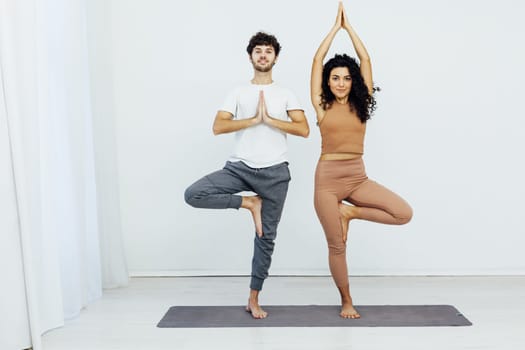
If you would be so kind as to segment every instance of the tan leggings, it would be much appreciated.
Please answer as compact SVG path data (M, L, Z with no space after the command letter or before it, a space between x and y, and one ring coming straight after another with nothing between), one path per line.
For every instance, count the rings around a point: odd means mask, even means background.
M342 238L342 228L339 210L339 203L344 200L360 208L359 219L387 224L400 225L409 222L412 217L412 210L408 203L398 195L374 181L368 179L362 158L346 160L319 160L315 175L315 186L314 203L316 212L324 230L328 245L329 253L329 265L331 273L337 287L344 287L349 284L346 257L346 246Z

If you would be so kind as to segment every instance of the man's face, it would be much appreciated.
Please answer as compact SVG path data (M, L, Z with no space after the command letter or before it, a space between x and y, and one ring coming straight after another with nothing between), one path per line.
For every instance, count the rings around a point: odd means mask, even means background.
M255 70L262 72L267 72L271 70L276 61L276 57L275 52L273 46L261 45L256 45L252 51L250 59Z

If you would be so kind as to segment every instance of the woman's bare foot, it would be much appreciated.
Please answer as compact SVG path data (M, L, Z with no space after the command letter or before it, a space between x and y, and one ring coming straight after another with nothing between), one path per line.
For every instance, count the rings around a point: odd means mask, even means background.
M341 317L346 318L356 319L361 317L357 311L353 306L353 302L350 293L349 283L348 285L342 287L338 287L341 297L341 303L342 305L340 315Z
M258 236L263 237L261 212L262 208L262 199L258 196L246 196L242 198L241 207L247 209L251 212L255 226L256 231Z
M357 217L358 213L358 208L354 206L341 203L339 203L339 209L341 221L342 229L342 234L343 242L345 242L346 244L348 233L348 229L350 220L354 219Z
M349 303L343 303L342 306L340 314L340 316L344 318L357 319L361 317L359 313L357 311L353 306L351 302Z

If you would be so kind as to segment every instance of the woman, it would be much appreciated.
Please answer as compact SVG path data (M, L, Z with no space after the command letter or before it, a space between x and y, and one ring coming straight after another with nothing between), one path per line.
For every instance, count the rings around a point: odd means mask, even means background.
M362 159L364 138L367 121L375 108L374 91L370 58L363 44L351 26L340 1L335 24L320 45L313 60L311 76L311 99L317 115L317 122L322 136L322 150L315 174L315 209L325 233L329 250L329 265L332 276L340 293L342 306L340 316L346 318L360 318L359 314L354 307L350 293L346 259L346 248L347 232L350 220L359 219L388 224L400 225L409 222L412 216L412 209L401 197L367 177ZM346 55L336 55L323 66L323 61L335 36L341 28L348 33L360 62Z

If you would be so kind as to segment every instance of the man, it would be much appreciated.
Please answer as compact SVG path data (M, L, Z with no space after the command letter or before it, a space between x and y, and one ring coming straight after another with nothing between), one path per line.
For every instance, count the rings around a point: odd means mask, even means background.
M253 256L249 299L246 309L255 318L264 318L268 315L259 305L258 297L270 266L276 234L288 188L290 177L288 166L286 135L290 134L305 137L309 135L309 127L302 108L292 92L275 84L272 79L272 69L276 62L281 46L274 36L259 31L250 39L247 51L254 70L253 78L249 84L236 88L227 98L215 117L213 131L215 135L235 132L235 147L233 153L222 170L217 171L202 178L189 187L185 193L185 201L193 207L220 209L232 208L236 209L243 208L250 211L255 225L254 251ZM253 196L241 196L236 193L248 191L258 194Z

